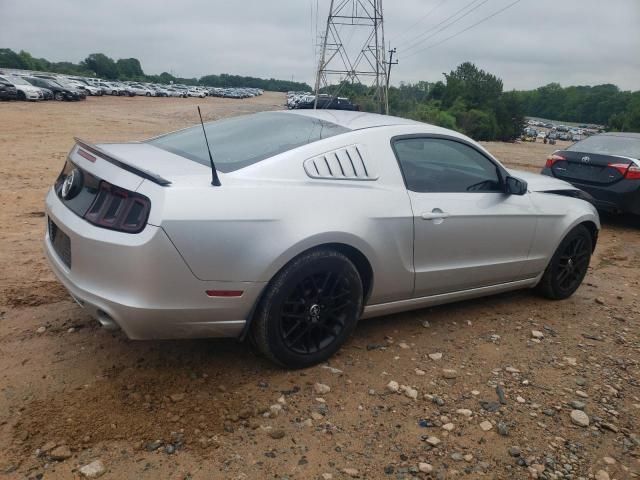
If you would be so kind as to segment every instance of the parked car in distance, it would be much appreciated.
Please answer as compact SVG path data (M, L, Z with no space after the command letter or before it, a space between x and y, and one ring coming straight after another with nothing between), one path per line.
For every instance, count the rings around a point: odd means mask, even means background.
M196 97L203 98L207 95L205 91L197 88L190 88L187 92L187 96L192 97Z
M0 78L0 100L17 100L17 91L15 85L7 81Z
M101 82L97 84L102 88L104 93L108 95L111 95L115 96L120 95L124 95L125 93L125 89L114 84L107 82Z
M90 85L80 80L68 79L67 82L69 84L80 90L84 91L87 96L91 95L92 96L102 96L104 93L101 87Z
M69 89L64 87L56 82L57 81L37 77L25 76L24 79L28 82L35 86L42 88L46 88L52 91L54 96L54 99L59 101L66 100L79 100L80 96L75 92Z
M521 288L535 288L548 299L564 299L575 293L586 273L600 226L596 209L582 198L583 192L562 180L507 169L478 143L455 131L400 118L350 111L307 110L257 113L204 124L216 164L213 169L200 125L137 143L93 145L78 138L46 199L47 232L44 243L50 266L79 304L108 328L121 328L131 339L250 336L269 360L294 369L322 362L336 352L354 330L358 320Z
M18 100L31 101L44 100L44 92L39 88L30 84L30 83L19 77L7 74L0 76L0 79L6 82L13 84L16 90Z
M588 137L563 150L557 150L548 158L541 174L552 176L569 182L592 196L595 204L601 210L618 213L629 213L640 215L640 133L603 133Z
M136 84L129 84L128 87L135 95L144 96L155 96L155 95L154 91L147 87L142 85Z

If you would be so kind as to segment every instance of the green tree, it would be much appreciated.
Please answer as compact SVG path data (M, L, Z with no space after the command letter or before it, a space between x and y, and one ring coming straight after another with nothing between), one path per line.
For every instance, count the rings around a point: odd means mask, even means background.
M8 68L23 69L29 69L29 66L21 56L12 50L7 48L2 48L0 51L0 67Z
M101 53L92 53L83 62L87 69L94 72L99 77L109 79L118 79L118 69L115 62L107 56Z
M456 99L460 97L472 108L484 108L494 104L502 94L503 86L502 80L491 74L479 69L473 64L466 61L449 74L445 74L446 82L446 86L443 98L443 102L445 106L451 106Z
M134 79L144 79L145 75L143 71L139 60L135 58L129 58L125 59L118 59L116 63L119 78Z
M513 91L503 93L496 105L495 112L497 127L497 139L503 141L510 141L520 136L525 121L523 113L523 105L517 92Z

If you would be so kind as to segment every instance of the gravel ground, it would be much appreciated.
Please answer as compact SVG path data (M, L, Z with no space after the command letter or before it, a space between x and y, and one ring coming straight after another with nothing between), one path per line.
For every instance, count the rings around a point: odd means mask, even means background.
M279 370L235 340L132 342L122 335L101 330L68 296L46 267L41 248L44 193L58 174L75 135L94 141L138 140L197 122L195 104L201 104L206 119L275 108L284 103L283 95L268 93L261 97L243 100L212 99L92 98L80 103L0 103L0 246L0 472L0 478L215 479L469 478L624 479L640 476L639 300L639 220L625 217L603 218L603 231L585 283L571 299L552 303L525 291L365 321L330 364L294 372ZM537 171L554 147L545 145L487 143L486 147L509 166Z

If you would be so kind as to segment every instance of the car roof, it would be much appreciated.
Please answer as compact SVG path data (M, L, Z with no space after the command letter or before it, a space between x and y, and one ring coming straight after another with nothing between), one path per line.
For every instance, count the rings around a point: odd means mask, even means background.
M322 109L317 110L309 109L307 110L298 110L284 111L282 113L300 115L316 118L342 126L351 130L357 130L376 127L394 125L419 125L424 126L428 124L397 117L357 111Z
M640 139L640 133L626 132L606 132L599 135L622 137L633 138Z

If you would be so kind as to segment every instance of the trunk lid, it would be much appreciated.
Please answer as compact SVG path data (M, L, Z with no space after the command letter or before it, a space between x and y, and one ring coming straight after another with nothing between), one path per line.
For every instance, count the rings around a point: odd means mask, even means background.
M624 157L591 153L563 150L553 153L556 158L550 168L555 177L571 182L603 185L616 183L624 178L624 169L612 167L611 165L629 165L633 163L631 159Z
M178 188L184 185L197 186L210 184L210 170L206 167L179 156L144 143L114 144L103 144L95 145L76 138L77 143L72 149L64 166L54 185L54 191L62 203L77 215L98 226L130 233L137 233L156 215L164 200L166 188ZM143 194L137 191L145 181L152 183L156 188L147 191Z

